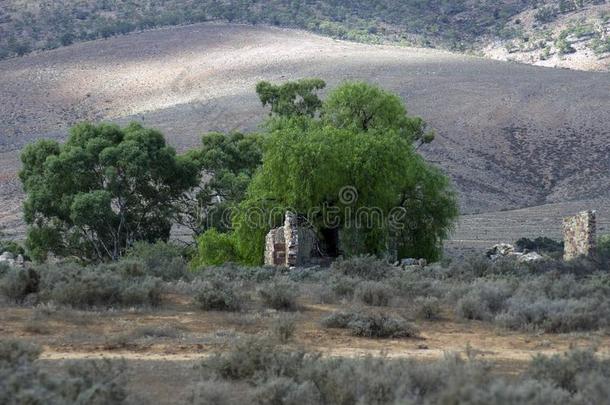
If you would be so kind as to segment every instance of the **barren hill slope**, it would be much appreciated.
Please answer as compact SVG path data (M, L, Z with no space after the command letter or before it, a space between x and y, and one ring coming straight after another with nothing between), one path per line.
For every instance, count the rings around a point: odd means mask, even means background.
M264 118L266 111L258 104L253 87L260 79L279 81L311 76L322 77L332 86L344 80L364 79L400 93L412 114L421 115L438 133L437 141L421 151L449 172L459 190L463 212L486 212L595 197L610 198L610 74L561 70L493 61L430 50L366 45L337 41L299 31L238 25L202 24L191 26L152 31L76 45L0 63L0 170L3 223L16 223L20 198L18 185L14 177L18 168L17 151L26 143L41 136L64 137L68 126L79 120L138 120L163 130L173 144L181 150L198 144L200 134L212 130L252 130Z

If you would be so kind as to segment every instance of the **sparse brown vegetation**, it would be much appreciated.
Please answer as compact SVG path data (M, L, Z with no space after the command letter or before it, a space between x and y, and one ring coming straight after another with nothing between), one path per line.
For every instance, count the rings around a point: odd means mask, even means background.
M311 390L314 374L290 370L318 370L331 379L349 375L353 378L378 376L394 396L408 379L401 372L401 383L388 377L386 370L402 370L403 361L418 376L428 367L448 367L442 357L444 352L462 352L466 346L469 357L484 352L489 360L484 371L500 378L508 368L512 375L526 371L504 396L516 395L523 404L535 391L543 398L561 398L566 404L578 396L595 395L597 385L578 385L584 369L589 368L596 376L606 376L606 363L592 355L539 358L528 367L529 357L541 351L549 355L573 347L600 347L599 358L609 357L607 331L610 326L608 271L598 264L578 260L568 264L553 260L535 264L521 264L509 261L492 263L485 258L423 268L401 269L373 259L354 258L341 262L342 269L361 269L365 262L376 281L328 268L293 269L243 268L233 265L205 268L180 281L157 281L163 299L156 306L125 308L119 295L100 295L92 271L97 271L102 280L121 280L126 286L150 276L145 253L140 264L133 257L113 266L82 268L69 264L46 265L32 269L41 275L40 290L18 305L6 296L0 319L7 337L26 337L45 346L44 362L66 370L57 357L128 357L127 366L137 371L138 382L164 375L150 392L142 393L139 384L125 386L130 393L138 392L148 398L171 398L158 390L171 390L172 373L181 373L180 363L206 357L203 374L193 374L183 394L170 399L175 402L222 400L231 403L237 400L267 401L294 396L313 401L343 395L371 400L374 390L336 392ZM353 306L359 302L358 295L346 294L329 304L317 304L313 289L334 284L349 285L352 293L372 284L394 291L387 307ZM241 307L241 312L200 311L197 298L205 286L221 285L217 292L229 290L247 297L248 305ZM78 285L86 278L90 280L87 289L97 301L92 306L79 299L64 301L44 292L50 278L55 279L59 273L68 275ZM431 385L436 388L424 395L445 395L467 401L475 394L446 386ZM497 395L497 382L488 384L475 379L478 395ZM381 349L392 357L413 356L416 360L378 358ZM563 366L569 373L561 375L551 371ZM360 354L375 355L371 359L351 358ZM464 367L475 367L475 363L464 361ZM333 355L333 361L317 352ZM283 312L298 307L300 312ZM71 304L85 309L72 309ZM461 383L470 384L469 377Z

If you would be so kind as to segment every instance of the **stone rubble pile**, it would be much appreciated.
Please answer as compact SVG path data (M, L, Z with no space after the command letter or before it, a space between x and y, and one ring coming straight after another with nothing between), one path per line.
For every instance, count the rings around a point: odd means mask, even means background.
M0 264L2 263L7 264L12 267L25 267L25 261L24 257L20 254L15 257L11 252L3 252L0 256Z
M545 257L536 252L520 252L516 251L513 245L508 244L504 243L500 243L495 245L486 252L486 255L490 260L495 261L503 257L511 257L515 259L520 262L532 262L541 260Z

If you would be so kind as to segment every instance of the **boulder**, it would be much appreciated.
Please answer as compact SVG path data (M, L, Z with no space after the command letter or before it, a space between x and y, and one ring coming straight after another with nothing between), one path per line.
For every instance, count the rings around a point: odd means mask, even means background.
M536 252L531 252L527 253L516 253L515 256L516 256L518 261L527 263L532 262L543 260L544 260L544 256L543 256Z
M427 263L426 259L405 258L405 259L400 260L400 266L404 267L407 266L418 266L423 267L427 266Z
M544 260L544 256L543 256L536 252L516 252L513 246L509 244L504 243L500 243L495 245L487 251L486 255L490 260L494 261L500 258L505 257L511 257L516 259L517 261L526 263L535 261Z
M13 261L14 259L14 255L10 252L3 252L0 256L0 261Z
M486 256L492 260L496 260L500 257L504 257L509 255L515 253L514 246L509 244L504 243L500 243L495 245L486 252Z

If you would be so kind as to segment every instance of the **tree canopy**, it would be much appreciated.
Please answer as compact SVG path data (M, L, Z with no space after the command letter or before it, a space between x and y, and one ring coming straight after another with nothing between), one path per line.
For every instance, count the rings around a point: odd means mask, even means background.
M264 154L262 168L254 177L234 221L238 247L246 261L253 264L261 262L264 246L264 236L270 228L281 224L283 211L289 209L301 215L317 230L336 228L340 231L340 244L342 253L347 255L368 254L380 255L392 250L403 257L412 256L425 257L431 260L439 258L442 239L446 237L457 214L457 206L447 178L438 170L430 166L416 153L408 140L391 130L362 133L352 129L338 128L323 122L306 122L296 120L271 133Z
M275 85L266 81L259 82L256 87L256 91L263 106L271 106L271 114L285 117L304 116L308 116L313 117L322 106L322 102L316 92L321 89L325 88L326 84L323 80L314 78L312 79L304 79L294 82L289 82L279 85Z
M198 166L189 158L176 155L174 149L166 145L163 135L157 131L133 123L124 128L108 124L80 124L73 127L66 143L62 145L50 140L41 140L26 147L21 156L23 167L19 175L27 195L24 207L25 219L29 226L27 244L34 258L43 259L49 251L59 256L71 256L90 261L115 260L121 257L130 245L139 240L151 242L168 239L176 211L176 201L188 190L198 184Z
M434 138L434 132L426 132L426 124L421 118L408 116L406 108L402 100L396 95L364 82L347 82L330 93L324 103L323 114L325 121L338 128L351 129L358 132L379 131L392 131L412 142L430 143Z
M442 241L448 234L458 213L456 199L446 176L423 160L413 149L413 141L430 142L433 137L425 132L425 123L420 118L408 116L403 103L397 96L365 83L357 82L345 84L332 91L321 106L321 118L311 115L278 114L270 126L261 169L255 174L233 219L237 249L243 260L253 265L262 262L265 234L270 228L281 224L284 210L291 209L307 220L319 231L333 227L339 230L341 250L346 255L365 254L382 254L391 250L402 256L424 257L433 260L440 256Z
M204 177L202 183L180 201L180 222L198 235L211 228L226 232L230 226L230 216L224 214L230 207L244 198L246 190L254 173L261 163L264 137L258 134L249 134L235 133L225 134L213 132L202 136L202 147L188 151L188 157L193 160Z

